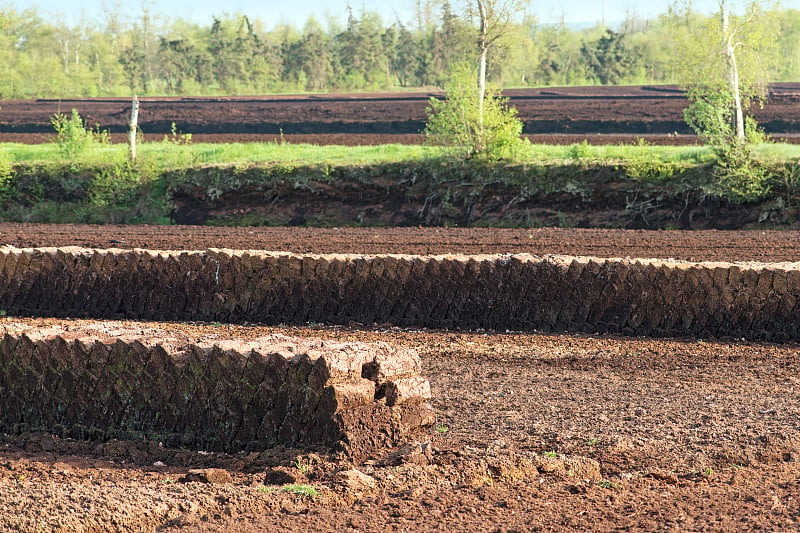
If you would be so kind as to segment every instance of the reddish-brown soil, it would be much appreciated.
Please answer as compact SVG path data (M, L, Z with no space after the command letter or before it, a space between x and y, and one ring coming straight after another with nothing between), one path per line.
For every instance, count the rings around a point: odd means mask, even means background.
M142 98L139 125L148 139L160 139L170 132L172 123L182 132L192 133L194 140L203 142L276 141L341 144L419 143L426 118L425 108L430 97L442 93L388 93L384 94L198 98ZM657 144L689 144L697 141L683 120L684 96L675 86L628 86L624 87L581 87L507 90L507 94L525 124L524 132L535 142L565 144L587 140L594 143L632 142L640 137ZM4 102L0 111L0 142L43 143L53 137L50 116L76 108L89 124L111 132L116 140L123 141L130 113L130 100L121 98L102 99L13 101ZM792 143L800 132L800 84L775 84L771 90L771 96L765 108L755 110L755 116L767 132Z
M260 453L232 456L158 447L158 443L82 443L40 434L2 437L0 452L0 530L106 531L110 530L263 531L568 531L655 530L694 531L797 530L800 517L800 409L797 401L799 346L700 341L476 332L472 333L336 328L274 328L212 324L162 324L191 336L251 337L274 333L363 341L382 341L420 351L439 423L418 445L406 447L382 460L354 466L345 459L299 450L273 449ZM258 228L33 226L2 224L0 243L21 246L81 245L102 247L199 248L216 246L326 252L476 253L510 251L615 256L742 260L799 260L797 232L639 232L585 230L367 229L327 230ZM320 494L313 498L291 493L287 480L314 487ZM52 321L26 319L37 325Z
M526 253L538 255L553 254L604 257L660 258L693 261L800 261L800 231L668 231L538 228L532 229L454 228L373 228L249 227L77 225L0 223L0 244L18 247L46 247L79 246L90 248L132 248L197 250L209 248L222 248L277 251L288 251L296 253L343 253L366 254L394 253L426 255L451 253L470 254Z

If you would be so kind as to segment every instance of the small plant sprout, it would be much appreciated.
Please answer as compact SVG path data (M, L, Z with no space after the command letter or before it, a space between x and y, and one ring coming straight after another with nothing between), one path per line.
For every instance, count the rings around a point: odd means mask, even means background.
M550 458L556 458L557 456L557 452L555 451L545 451L543 455Z
M621 487L619 483L608 480L601 480L598 484L601 488L610 489L618 489Z
M449 428L447 424L441 423L442 424L437 424L435 427L435 431L440 434L446 434L449 430Z
M600 441L600 439L596 437L595 437L586 441L586 443L588 446L592 446L597 445Z
M298 457L295 462L295 466L299 471L305 475L311 472L312 467L308 459L303 460L303 459Z
M313 486L305 484L296 484L288 484L283 486L281 490L289 493L313 499L319 496L319 493Z
M176 123L172 121L170 134L166 135L163 140L164 144L184 145L188 145L192 144L192 133L185 133L177 129Z
M707 467L703 472L703 474L707 477L708 477L712 476L714 472L712 468L711 467Z

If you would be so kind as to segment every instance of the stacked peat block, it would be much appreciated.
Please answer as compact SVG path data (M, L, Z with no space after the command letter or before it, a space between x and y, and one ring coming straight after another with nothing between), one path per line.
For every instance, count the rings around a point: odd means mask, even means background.
M292 338L277 335L247 340L208 338L192 340L182 334L134 324L102 323L81 326L40 328L6 321L0 324L0 431L14 434L37 430L79 439L106 440L113 438L160 441L166 445L227 452L262 449L280 444L288 446L319 446L342 450L358 460L406 440L435 421L429 405L430 386L420 375L421 361L413 350L393 348L385 344L347 343Z
M772 340L798 340L800 333L800 265L792 263L692 263L668 260L601 259L563 256L501 255L476 256L320 255L221 250L169 252L67 248L18 249L0 246L0 308L10 314L40 316L305 324L309 322L337 324L385 324L430 328L601 332L661 336L730 336Z

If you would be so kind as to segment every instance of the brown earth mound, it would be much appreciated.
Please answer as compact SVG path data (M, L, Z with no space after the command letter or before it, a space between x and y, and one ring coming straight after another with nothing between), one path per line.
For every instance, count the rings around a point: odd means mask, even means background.
M204 142L267 141L309 142L327 144L419 143L426 118L425 108L430 97L442 93L389 93L377 94L202 98L142 98L138 124L149 139L158 140L170 132L173 122L179 131L192 133L195 140ZM524 132L536 142L571 143L585 139L604 143L629 142L641 137L658 144L685 144L697 142L682 118L686 102L682 93L674 86L628 86L624 87L577 87L509 90L505 92L525 123ZM0 142L43 142L53 137L50 116L76 108L89 124L111 132L119 142L123 140L130 114L130 99L106 98L102 99L13 101L4 102L0 111ZM800 133L800 84L775 84L771 90L771 96L765 108L753 110L755 117L767 132L791 141Z
M152 327L135 328L114 323L91 324L80 328L37 328L21 323L0 323L0 430L11 435L43 430L59 437L106 442L113 439L156 441L167 446L226 452L258 451L277 446L320 446L345 452L356 462L406 441L435 420L426 402L431 398L429 384L419 376L421 362L415 351L394 349L385 344L343 343L290 338L278 335L242 340L209 336L192 343L186 336Z

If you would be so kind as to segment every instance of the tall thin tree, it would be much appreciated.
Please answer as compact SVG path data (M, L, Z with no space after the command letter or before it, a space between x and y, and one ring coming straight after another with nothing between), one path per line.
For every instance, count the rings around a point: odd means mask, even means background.
M728 0L718 0L720 11L720 18L723 43L722 44L728 67L728 85L732 96L734 108L734 122L736 134L736 138L743 143L745 139L744 117L740 89L740 85L739 74L736 57L736 48L741 45L741 42L736 42L737 28L731 28L729 8Z
M471 0L476 3L470 9L477 19L478 25L477 47L479 52L478 81L479 127L483 130L484 103L486 96L486 83L487 59L490 49L502 39L506 38L510 33L514 16L521 11L523 6L526 2L522 0Z

